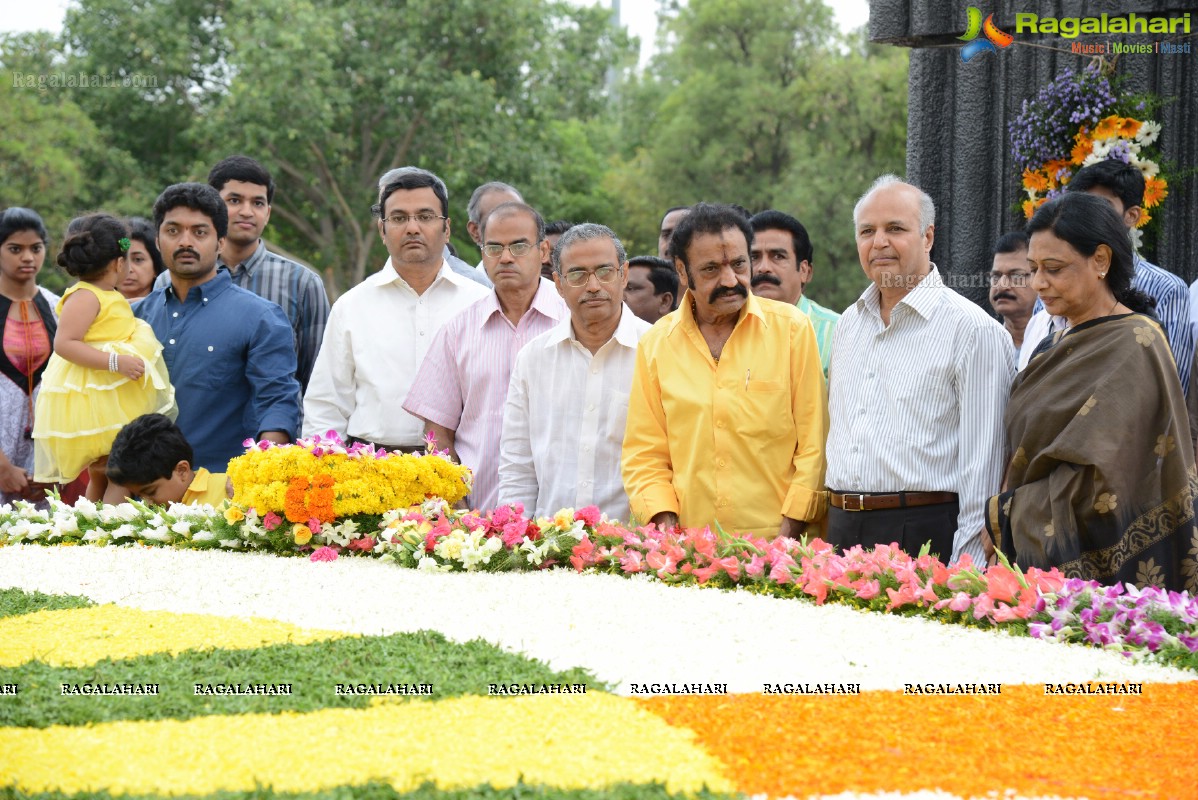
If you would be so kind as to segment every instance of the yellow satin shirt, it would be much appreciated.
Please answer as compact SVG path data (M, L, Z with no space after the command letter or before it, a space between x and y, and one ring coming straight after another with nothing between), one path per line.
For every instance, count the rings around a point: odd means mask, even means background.
M677 310L658 322L639 342L622 454L623 478L633 514L642 524L661 511L678 513L682 526L695 527L718 523L725 531L751 532L770 537L777 535L783 516L806 521L820 520L826 508L824 447L828 428L827 397L818 346L810 321L791 305L750 295L717 365L697 325L688 291Z

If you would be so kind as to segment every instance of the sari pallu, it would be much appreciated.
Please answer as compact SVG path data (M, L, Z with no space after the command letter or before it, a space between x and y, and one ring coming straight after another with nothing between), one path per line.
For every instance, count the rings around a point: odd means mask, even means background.
M1012 453L1005 484L1007 490L990 500L986 523L991 536L1007 557L1022 567L1059 568L1066 576L1096 580L1105 584L1128 583L1198 591L1198 530L1195 523L1195 501L1198 489L1187 411L1169 346L1158 323L1140 314L1095 319L1058 336L1050 348L1035 355L1012 389L1005 420Z

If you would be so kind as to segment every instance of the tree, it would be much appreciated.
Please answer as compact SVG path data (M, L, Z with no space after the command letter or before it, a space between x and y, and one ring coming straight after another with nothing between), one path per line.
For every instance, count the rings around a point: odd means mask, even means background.
M243 0L232 5L226 30L239 44L229 55L230 90L203 124L213 156L241 150L259 154L276 175L278 187L273 213L296 250L321 266L331 296L361 280L385 256L368 210L377 193L377 178L390 167L413 163L435 171L450 185L455 233L464 234L466 200L474 186L487 179L504 179L519 184L544 186L540 173L559 145L587 151L570 127L553 124L560 98L571 97L566 109L583 111L601 106L602 71L621 47L594 12L533 0L464 0L451 4L429 0L411 0L398 9L377 2L320 0ZM569 41L574 58L566 59L560 41Z
M755 211L773 207L799 217L808 228L816 248L816 277L812 295L829 306L844 307L857 295L866 281L857 264L851 221L852 204L878 174L904 170L906 103L906 52L866 46L863 32L846 38L834 26L830 10L819 0L691 0L684 6L672 2L663 15L665 50L657 57L647 78L624 88L621 112L623 149L609 181L634 223L631 238L641 250L651 248L662 211L669 206L701 200L737 203Z

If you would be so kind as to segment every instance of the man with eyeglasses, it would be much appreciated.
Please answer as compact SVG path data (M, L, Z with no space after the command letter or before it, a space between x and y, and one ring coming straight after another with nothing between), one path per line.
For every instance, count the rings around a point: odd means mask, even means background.
M505 407L499 473L501 503L521 502L529 514L548 517L563 508L579 508L594 505L611 520L627 520L630 512L619 469L637 343L651 325L637 317L622 300L629 279L627 258L622 244L611 229L591 222L568 228L552 252L555 284L571 313L555 327L532 340L516 357Z
M541 278L541 263L548 249L542 216L527 204L512 202L497 206L487 218L481 234L484 267L495 288L490 293L445 325L437 334L414 379L402 407L405 411L424 420L425 431L434 435L440 448L447 449L474 472L473 490L466 503L473 509L488 511L498 503L500 446L504 408L513 364L521 347L568 316L568 310L551 283Z
M1038 295L1030 283L1031 274L1027 265L1028 236L1022 232L1013 232L1002 235L995 244L990 278L989 300L993 309L1002 319L1004 327L1011 336L1017 351L1023 343L1025 329L1032 315Z
M622 472L633 515L643 524L722 527L725 531L751 532L764 536L799 536L825 513L824 444L828 423L825 384L816 339L809 319L793 306L750 294L752 229L746 216L730 206L699 203L677 224L668 247L686 291L677 310L660 319L639 343L622 454Z
M381 178L377 204L371 208L390 258L382 269L342 295L332 307L323 341L304 400L304 436L335 430L345 440L368 442L387 449L411 452L423 449L423 420L395 408L411 387L412 380L439 328L469 305L487 295L487 289L450 269L442 255L450 234L447 189L435 174L413 166L391 170Z

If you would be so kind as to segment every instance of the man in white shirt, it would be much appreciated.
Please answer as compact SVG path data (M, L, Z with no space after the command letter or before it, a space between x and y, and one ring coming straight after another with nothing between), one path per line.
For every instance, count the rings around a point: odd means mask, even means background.
M483 231L488 218L494 209L503 204L513 202L524 202L521 194L514 186L498 181L491 181L478 186L473 192L468 202L467 209L468 220L467 225L467 233L475 244L481 250L484 244ZM485 259L481 258L475 268L480 275L486 276Z
M925 193L889 174L878 179L853 210L861 266L874 283L845 312L835 329L829 383L830 428L827 443L827 483L831 499L827 540L842 549L896 542L912 556L929 540L932 552L948 564L968 552L977 564L986 561L981 538L985 502L1000 489L1005 456L1004 413L1014 372L1014 349L1006 330L977 306L946 286L931 259L935 206Z
M315 364L304 402L304 436L335 430L343 439L369 442L393 450L417 451L423 448L423 422L399 408L438 329L465 308L488 293L488 289L450 270L442 255L450 234L446 185L433 173L410 166L389 171L380 181L379 202L371 209L378 218L378 230L391 258L382 269L342 295L332 307L321 350Z
M579 508L594 505L611 520L628 520L630 508L620 474L621 452L638 340L652 326L634 315L622 299L628 280L628 267L624 246L608 227L586 222L565 231L552 253L555 285L569 308L570 316L526 345L516 358L505 406L499 468L499 503L523 503L527 513L548 517L563 508Z

